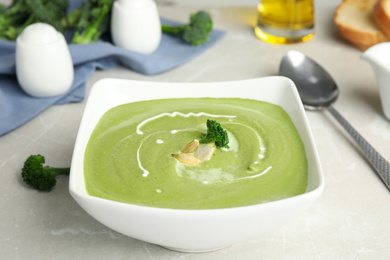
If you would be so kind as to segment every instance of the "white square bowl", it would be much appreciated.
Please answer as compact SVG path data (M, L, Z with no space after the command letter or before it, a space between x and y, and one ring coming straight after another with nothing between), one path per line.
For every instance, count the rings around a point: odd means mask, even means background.
M318 199L322 192L324 187L323 175L318 156L306 115L294 83L285 77L276 76L245 80L226 82L204 83L167 83L138 81L114 79L104 79L96 83L93 87L88 100L80 126L74 150L71 166L69 189L72 196L82 208L94 218L111 229L131 237L179 251L192 252L204 252L214 250L261 235L270 230L279 227L298 216ZM83 165L84 152L90 136L95 126L104 113L115 106L127 103L144 100L172 98L184 98L187 97L236 97L266 101L280 106L289 114L303 141L307 155L309 171L307 192L300 195L266 203L241 207L218 209L197 210L171 209L132 205L91 196L87 193L84 182Z

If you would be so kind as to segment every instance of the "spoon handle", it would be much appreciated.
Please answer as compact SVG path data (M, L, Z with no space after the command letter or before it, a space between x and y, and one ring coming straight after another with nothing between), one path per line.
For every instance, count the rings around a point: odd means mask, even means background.
M336 109L331 106L330 105L327 109L352 137L360 147L361 149L377 172L389 190L390 190L390 166L388 162L362 137L354 128Z

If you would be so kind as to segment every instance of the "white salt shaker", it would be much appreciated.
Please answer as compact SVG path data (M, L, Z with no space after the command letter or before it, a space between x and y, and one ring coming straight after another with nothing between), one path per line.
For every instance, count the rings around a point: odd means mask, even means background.
M111 35L114 44L122 48L132 51L144 54L149 54L155 51L158 47L161 40L161 24L156 4L153 0L116 0L113 5L111 20Z
M16 44L16 73L18 82L24 91L28 94L35 97L51 97L60 95L66 93L70 88L73 82L74 76L74 69L70 53L66 42L64 36L51 25L43 23L35 23L25 28L22 33L17 39Z

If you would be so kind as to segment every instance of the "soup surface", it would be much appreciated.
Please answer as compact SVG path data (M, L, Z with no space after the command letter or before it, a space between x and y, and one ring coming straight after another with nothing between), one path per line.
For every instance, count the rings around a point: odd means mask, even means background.
M87 145L84 160L84 174L86 189L90 195L116 201L139 205L168 208L189 209L204 209L233 207L257 204L302 194L306 191L308 180L308 168L305 150L299 134L287 113L279 106L269 103L255 100L234 98L184 98L182 99L166 99L136 102L117 106L106 112L98 122ZM179 153L186 144L205 135L207 130L206 123L207 119L218 121L229 134L229 149L215 149L211 159L194 166L185 164L174 158L172 154Z

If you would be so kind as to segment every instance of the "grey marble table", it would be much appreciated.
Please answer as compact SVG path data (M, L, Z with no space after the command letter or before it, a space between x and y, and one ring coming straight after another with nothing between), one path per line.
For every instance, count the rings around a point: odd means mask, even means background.
M122 235L100 224L81 209L71 197L68 191L68 178L59 178L57 186L51 193L41 193L25 187L21 181L20 170L25 159L31 154L39 153L45 155L49 164L57 166L69 166L76 136L86 101L79 103L54 106L24 125L0 138L0 259L7 259L388 259L390 252L390 195L388 190L342 129L326 112L307 112L324 171L326 184L324 192L320 199L300 217L280 228L269 233L215 252L199 254L178 253ZM161 82L209 82L244 79L276 75L281 58L288 50L295 49L306 53L323 65L335 79L340 88L340 96L335 106L385 158L390 159L390 123L383 115L375 78L371 67L360 59L361 52L340 38L332 20L335 9L340 1L316 1L316 33L313 39L305 43L289 45L273 45L262 42L254 36L253 28L256 18L256 6L251 6L251 0L245 5L224 5L224 1L203 1L205 5L192 6L178 1L158 1L160 14L168 18L184 22L188 19L188 13L202 8L210 12L214 20L215 28L226 30L227 34L222 41L202 55L184 65L160 75L146 76L121 67L106 71L97 71L87 80L87 93L97 80L109 77Z

